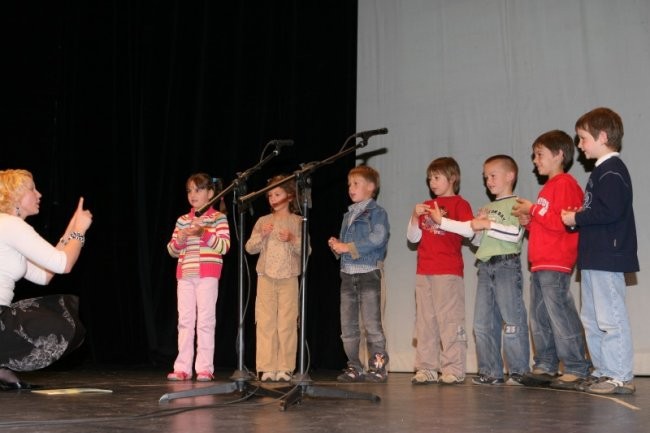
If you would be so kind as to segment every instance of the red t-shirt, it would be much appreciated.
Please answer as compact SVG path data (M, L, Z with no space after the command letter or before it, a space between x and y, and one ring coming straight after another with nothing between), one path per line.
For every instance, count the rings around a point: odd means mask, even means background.
M464 265L461 251L463 236L442 230L439 225L434 222L429 215L422 215L419 220L419 226L422 231L422 235L418 245L417 254L417 274L426 275L457 275L463 277ZM459 195L440 197L424 202L432 207L436 201L444 217L459 221L467 221L473 219L473 215L470 204Z

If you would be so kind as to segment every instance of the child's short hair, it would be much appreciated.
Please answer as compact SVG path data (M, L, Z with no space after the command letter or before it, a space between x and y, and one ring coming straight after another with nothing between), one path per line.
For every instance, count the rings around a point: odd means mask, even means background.
M484 165L496 161L501 162L504 167L508 170L514 173L513 189L518 179L518 168L517 164L513 158L507 155L503 154L495 155L490 157L485 160Z
M297 196L296 189L297 191L296 183L295 179L284 182L277 186L283 189L287 194L289 198L289 208L290 212L295 213L299 210L299 207L296 200ZM267 181L267 186L274 184L288 177L288 175L282 174L274 176Z
M538 146L542 146L548 149L553 155L557 155L561 150L563 153L563 158L562 165L565 172L570 168L573 162L574 152L575 147L573 138L570 137L566 132L559 130L552 130L542 134L534 141L532 146L533 150Z
M377 170L369 166L365 165L360 165L351 169L348 174L348 177L353 176L360 176L369 182L374 184L375 188L373 192L373 197L376 197L380 186L380 176Z
M453 157L441 157L433 160L429 165L427 169L427 176L437 173L444 175L453 185L454 194L459 194L460 188L461 174L459 165Z
M622 145L622 140L624 133L623 123L621 118L617 113L610 109L605 107L600 107L583 114L576 122L575 127L588 131L596 140L599 133L602 131L606 133L608 139L606 146L616 152L621 151Z

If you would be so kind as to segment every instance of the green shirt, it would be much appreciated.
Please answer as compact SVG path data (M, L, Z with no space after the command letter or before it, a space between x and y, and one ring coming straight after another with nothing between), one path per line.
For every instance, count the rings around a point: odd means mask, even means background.
M494 200L482 208L482 213L487 214L489 220L492 221L492 228L484 231L475 238L474 243L481 240L476 254L477 260L486 261L493 256L509 254L520 254L523 241L524 228L520 226L518 218L512 215L512 209L516 202L516 196L512 196L506 197Z

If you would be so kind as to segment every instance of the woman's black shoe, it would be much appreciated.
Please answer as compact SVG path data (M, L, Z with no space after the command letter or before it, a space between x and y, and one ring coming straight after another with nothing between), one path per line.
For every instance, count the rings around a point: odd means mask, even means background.
M9 382L2 380L0 380L0 390L4 391L19 390L29 390L37 388L35 386L25 382L20 381L16 382Z

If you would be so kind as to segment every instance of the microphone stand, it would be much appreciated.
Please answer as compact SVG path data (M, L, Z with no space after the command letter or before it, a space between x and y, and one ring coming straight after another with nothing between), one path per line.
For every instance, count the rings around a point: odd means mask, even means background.
M238 322L237 351L238 355L237 368L230 378L232 382L171 393L167 393L160 397L159 402L164 402L175 399L189 397L209 395L237 393L245 400L256 395L270 396L276 398L281 397L284 393L274 390L252 385L249 382L255 378L245 367L244 362L244 275L244 241L243 243L245 224L244 215L247 208L237 197L246 192L246 179L253 173L258 170L272 158L279 154L279 146L276 145L276 149L256 165L242 173L237 173L237 178L226 188L202 207L195 212L196 216L202 215L214 203L228 192L233 191L233 200L238 210L238 294Z
M249 194L240 198L242 202L253 198L288 181L295 179L302 198L301 211L303 217L301 229L301 262L302 266L300 280L301 287L300 294L300 316L298 372L293 375L291 382L294 386L284 392L280 398L281 402L280 410L285 411L292 405L300 404L304 396L331 398L367 400L378 402L381 398L374 394L348 391L341 389L335 389L324 387L314 386L309 374L306 359L305 343L306 339L306 305L307 283L306 277L308 248L308 231L309 209L311 205L311 181L309 174L321 166L329 164L367 144L367 137L361 137L362 141L352 147L346 148L346 144L353 138L359 137L354 135L347 139L341 151L334 155L320 162L315 162L307 164L301 164L301 169L296 171L293 175L287 177L254 193Z

